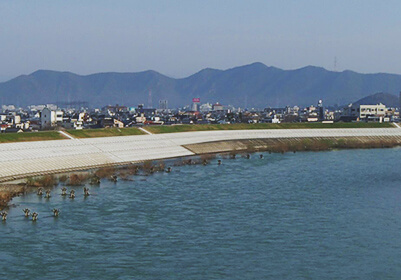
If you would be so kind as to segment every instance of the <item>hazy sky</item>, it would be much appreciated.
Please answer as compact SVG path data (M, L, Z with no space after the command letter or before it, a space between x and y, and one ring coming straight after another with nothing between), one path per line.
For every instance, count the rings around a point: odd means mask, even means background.
M0 0L0 80L23 74L28 74L38 69L70 71L80 74L111 71L124 72L133 72L152 69L173 77L184 77L206 67L225 69L258 61L268 65L289 69L299 68L308 65L322 66L330 70L334 70L334 58L337 57L337 70L350 69L359 72L384 72L401 73L401 0L376 1L366 0L296 0L292 1L246 0L170 0L25 0Z

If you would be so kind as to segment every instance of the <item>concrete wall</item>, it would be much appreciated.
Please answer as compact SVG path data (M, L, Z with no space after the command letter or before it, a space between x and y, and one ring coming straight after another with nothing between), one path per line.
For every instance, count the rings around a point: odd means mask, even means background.
M193 152L183 147L185 145L214 142L219 141L251 139L313 138L326 137L401 137L401 129L395 128L387 128L385 129L291 129L257 130L221 131L211 131L178 133L151 135L127 136L80 139L15 143L0 144L0 181L6 181L10 179L42 174L57 173L67 171L87 169L99 166L123 164L133 162L193 155Z

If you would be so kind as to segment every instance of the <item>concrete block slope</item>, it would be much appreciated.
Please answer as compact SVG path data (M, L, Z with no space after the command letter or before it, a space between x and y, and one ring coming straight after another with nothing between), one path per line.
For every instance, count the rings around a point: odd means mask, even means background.
M98 166L123 164L132 162L136 162L193 155L194 153L182 146L184 145L233 140L282 138L359 137L381 136L379 137L401 136L401 129L393 128L385 128L381 129L286 129L264 130L243 130L209 131L129 136L125 136L79 139L72 139L48 141L26 142L0 144L0 181L4 181L34 175L56 173L68 171L93 168Z

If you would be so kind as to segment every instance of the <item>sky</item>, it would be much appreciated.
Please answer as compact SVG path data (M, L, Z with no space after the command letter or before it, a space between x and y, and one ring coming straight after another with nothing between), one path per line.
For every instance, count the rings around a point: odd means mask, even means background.
M137 72L151 69L171 77L180 78L190 75L204 68L226 69L256 62L284 69L295 69L310 65L318 66L337 71L350 70L363 73L374 73L381 72L401 74L401 15L401 1L395 0L378 1L364 0L242 0L96 0L0 0L0 82L24 74L29 74L39 69L68 71L84 75L99 72Z

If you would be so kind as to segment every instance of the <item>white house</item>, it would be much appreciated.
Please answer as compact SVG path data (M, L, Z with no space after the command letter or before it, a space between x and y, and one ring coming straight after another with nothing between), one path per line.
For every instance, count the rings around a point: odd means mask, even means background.
M41 115L41 127L42 129L46 129L50 128L58 123L62 123L63 121L63 111L57 110L51 110L47 107L46 107L42 110Z

